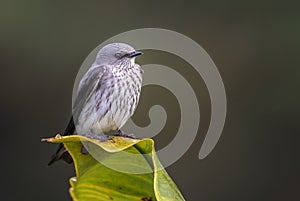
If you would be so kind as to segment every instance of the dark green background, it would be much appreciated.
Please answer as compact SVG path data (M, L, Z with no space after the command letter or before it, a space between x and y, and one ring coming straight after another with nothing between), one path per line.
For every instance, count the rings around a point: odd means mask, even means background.
M299 188L300 170L299 155L299 99L300 70L299 66L300 24L300 7L291 1L132 1L27 1L1 0L0 5L0 44L1 86L0 113L1 145L0 200L50 200L70 200L68 179L74 175L72 167L62 163L58 163L52 167L45 166L56 146L39 142L41 138L52 136L64 129L70 114L72 89L75 77L82 62L91 50L108 38L122 32L133 29L148 27L157 27L169 29L185 34L204 47L216 64L225 84L228 101L228 112L223 135L213 152L204 160L198 160L198 153L209 123L210 113L210 104L207 91L201 78L191 77L190 81L200 94L201 126L196 140L187 153L178 161L167 169L178 185L187 200L223 201L284 200L295 201L300 199ZM143 93L142 101L157 101L169 93L160 89L156 96L151 88ZM140 58L140 64L158 60L165 61L163 54L151 53ZM156 138L158 148L171 140L174 127L169 127L165 135ZM139 108L137 116L148 113ZM194 74L187 65L186 75ZM173 112L173 103L169 103L169 112ZM176 113L174 117L173 125L178 124Z

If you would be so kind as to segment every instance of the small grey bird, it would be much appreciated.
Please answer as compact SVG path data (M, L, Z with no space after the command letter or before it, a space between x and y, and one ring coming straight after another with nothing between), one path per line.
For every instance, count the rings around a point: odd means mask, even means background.
M133 114L138 103L141 91L143 71L139 65L135 63L136 56L143 54L127 44L121 43L112 43L103 47L98 53L95 61L90 68L82 78L79 84L77 96L76 97L72 109L73 115L63 135L68 135L75 134L93 137L101 140L101 136L105 134L109 135L113 134L126 136L120 129ZM62 159L70 164L73 160L68 153L61 144L60 144L56 153L53 155L51 161L47 164L49 165L58 160Z

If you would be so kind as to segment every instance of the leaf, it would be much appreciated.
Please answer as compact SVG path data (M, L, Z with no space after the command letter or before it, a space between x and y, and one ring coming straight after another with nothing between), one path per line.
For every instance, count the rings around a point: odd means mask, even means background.
M71 155L73 159L76 172L76 176L70 179L71 188L70 193L74 201L105 201L107 200L122 201L126 200L131 201L137 200L142 201L169 201L174 200L179 201L184 199L176 185L169 176L160 163L155 152L153 139L144 139L140 140L120 137L112 137L112 139L105 142L78 135L64 136L57 135L55 138L46 139L45 141L56 143L63 143L65 147ZM83 151L83 145L88 151Z

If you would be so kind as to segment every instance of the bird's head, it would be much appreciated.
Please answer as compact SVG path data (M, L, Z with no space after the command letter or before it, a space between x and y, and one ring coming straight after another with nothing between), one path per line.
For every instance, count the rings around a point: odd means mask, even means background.
M142 54L143 53L134 49L134 48L127 44L123 43L112 43L107 45L100 49L97 55L96 59L96 63L99 65L110 65L118 67L123 66L127 66L134 65L136 56L138 56Z

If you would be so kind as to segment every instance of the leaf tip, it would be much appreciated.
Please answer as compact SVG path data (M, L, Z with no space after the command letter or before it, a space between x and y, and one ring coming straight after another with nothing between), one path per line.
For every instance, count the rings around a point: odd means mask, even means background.
M41 139L41 142L53 142L53 141L58 139L62 139L62 136L59 134L58 133L55 137L47 138L45 138Z

